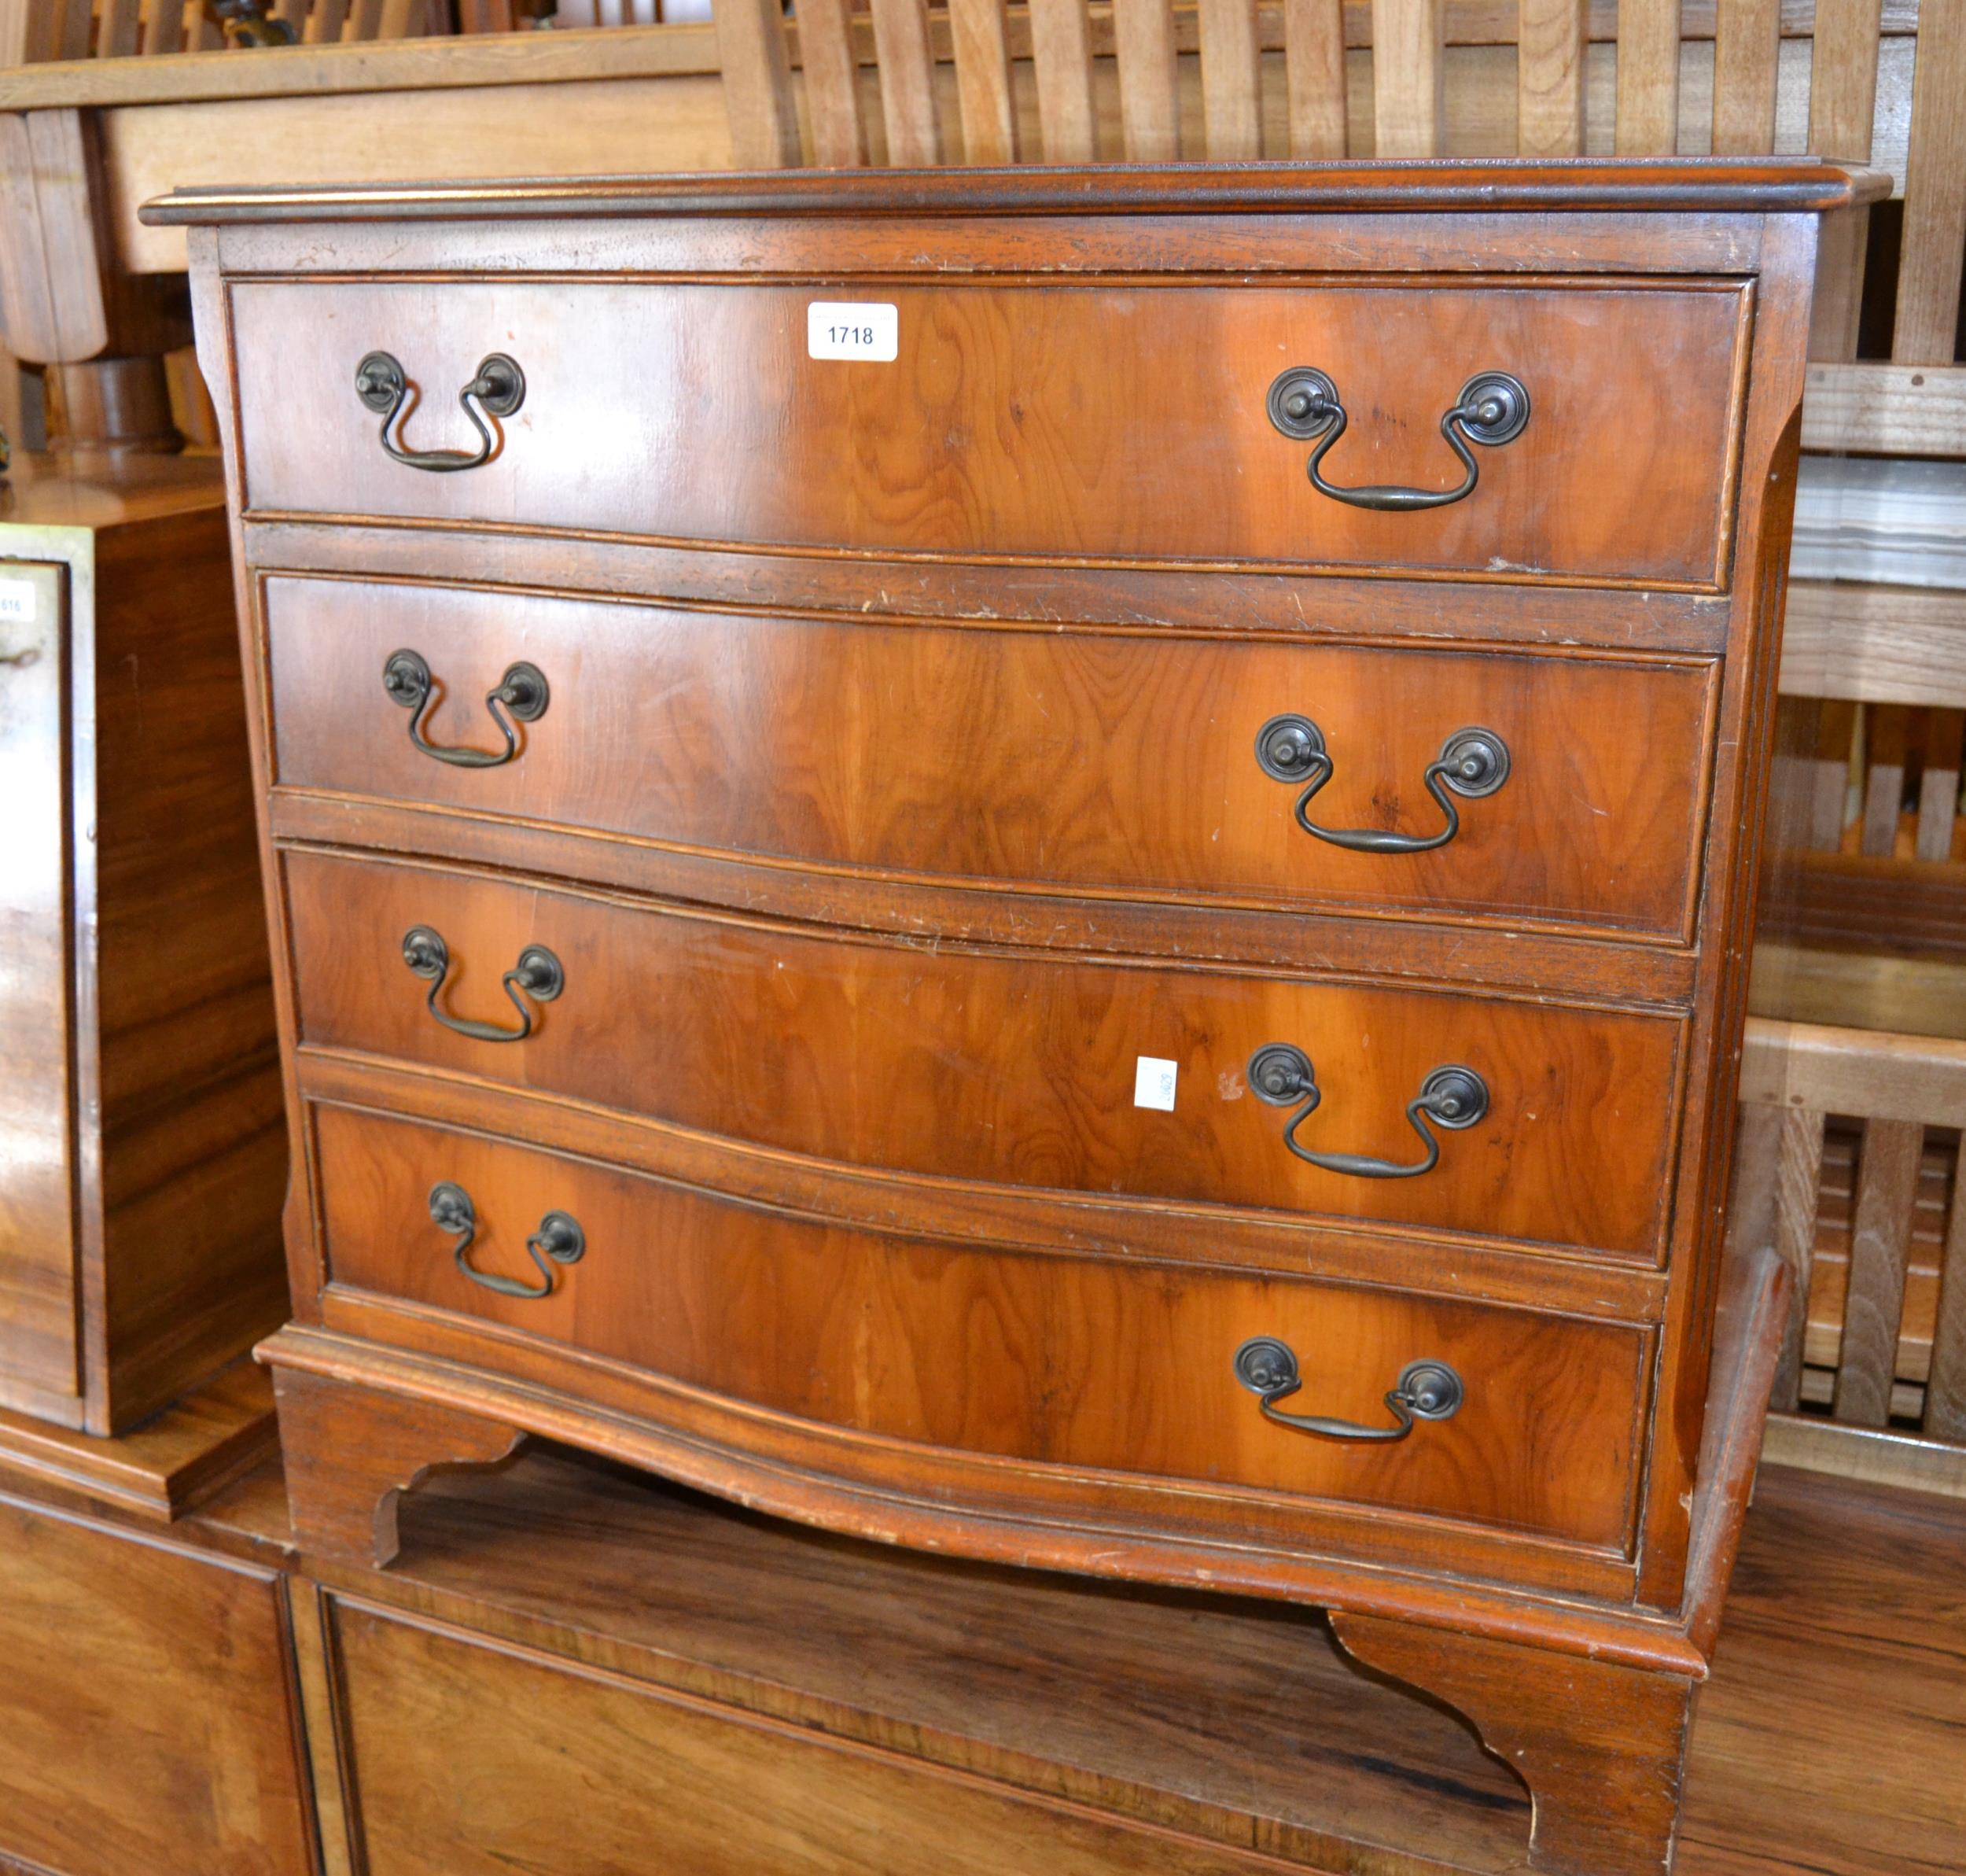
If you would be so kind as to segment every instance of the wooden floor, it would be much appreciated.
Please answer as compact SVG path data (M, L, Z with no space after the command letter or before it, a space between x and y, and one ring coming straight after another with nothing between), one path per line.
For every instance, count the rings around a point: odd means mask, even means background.
M1140 1819L1191 1838L1258 1848L1305 1869L1371 1876L1516 1868L1528 1835L1526 1798L1454 1716L1350 1667L1314 1616L1224 1598L1153 1594L882 1550L776 1523L576 1457L540 1449L502 1474L440 1476L403 1506L403 1558L385 1576L347 1577L337 1587L649 1683L879 1749ZM1904 1876L1966 1870L1966 1504L1768 1467L1750 1518L1714 1675L1699 1708L1679 1876Z

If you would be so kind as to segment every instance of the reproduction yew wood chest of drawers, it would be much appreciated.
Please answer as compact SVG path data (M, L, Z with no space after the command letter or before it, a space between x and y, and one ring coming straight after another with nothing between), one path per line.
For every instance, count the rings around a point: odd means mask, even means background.
M1743 1271L1723 1307L1720 1229L1817 216L1869 196L1868 181L1822 165L1717 163L725 178L175 197L152 213L190 223L203 358L226 426L295 1138L289 1238L298 1321L271 1342L300 1538L319 1552L391 1550L393 1494L433 1462L495 1458L528 1432L589 1445L777 1512L892 1542L1319 1604L1353 1651L1468 1711L1537 1796L1538 1867L1655 1869L1669 1856L1681 1752L1754 1458L1780 1280Z

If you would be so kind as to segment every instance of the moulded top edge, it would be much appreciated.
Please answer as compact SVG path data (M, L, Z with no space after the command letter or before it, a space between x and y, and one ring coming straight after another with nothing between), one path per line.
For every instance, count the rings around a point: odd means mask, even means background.
M1532 211L1823 212L1881 199L1891 188L1888 175L1811 158L1602 160L1204 164L851 171L803 170L376 185L186 188L143 205L140 219L149 225L266 222L495 219L555 216L851 216L1381 212Z

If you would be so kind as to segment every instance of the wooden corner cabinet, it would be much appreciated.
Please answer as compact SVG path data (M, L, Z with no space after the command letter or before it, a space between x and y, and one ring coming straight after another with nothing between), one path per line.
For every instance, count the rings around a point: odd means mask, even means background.
M1779 1266L1723 1266L1721 1227L1818 221L1883 186L1829 164L1719 160L804 175L178 195L145 212L189 225L201 356L224 424L296 1174L286 1219L296 1321L268 1342L301 1546L326 1561L390 1555L396 1495L434 1465L500 1461L528 1434L581 1445L771 1512L890 1543L1320 1605L1354 1656L1459 1708L1530 1789L1536 1869L1628 1876L1670 1863L1690 1701L1710 1654L1783 1319Z
M271 1403L245 1375L220 1380L147 1447L111 1452L108 1443L208 1383L282 1318L287 1303L278 1225L287 1162L267 943L259 905L255 794L246 743L223 480L215 461L148 458L94 466L46 455L17 457L0 488L0 1469L96 1479L119 1503L153 1500L167 1515L193 1481L262 1451L271 1436Z

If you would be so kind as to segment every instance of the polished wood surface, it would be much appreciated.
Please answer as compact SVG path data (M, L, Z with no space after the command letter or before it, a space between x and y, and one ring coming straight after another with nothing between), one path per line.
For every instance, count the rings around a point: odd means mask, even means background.
M1628 1329L1274 1278L1142 1269L833 1230L522 1148L329 1109L315 1115L331 1280L552 1339L798 1418L908 1441L1074 1469L1157 1473L1313 1498L1382 1503L1622 1549L1629 1531L1647 1339ZM1235 1351L1255 1335L1278 1336L1298 1352L1305 1387L1286 1409L1390 1428L1382 1398L1410 1361L1445 1360L1467 1384L1460 1412L1391 1445L1321 1441L1270 1423L1232 1373ZM585 1255L553 1273L554 1294L539 1299L503 1296L469 1281L427 1207L434 1180L455 1181L469 1192L479 1219L472 1267L530 1284L543 1281L525 1244L550 1211L571 1214L586 1235ZM961 1324L962 1359L948 1358L950 1323ZM1524 1469L1515 1456L1533 1444L1538 1462Z
M0 870L0 940L6 964L0 975L0 1035L5 1035L5 1071L0 1074L0 1344L5 1378L46 1394L70 1396L79 1391L75 1298L78 1259L72 1193L77 1170L71 1117L70 859L67 794L68 595L64 565L0 560L0 596L7 615L0 625L0 797L9 804L8 864Z
M33 844L9 871L6 981L27 999L6 1023L9 1068L0 1098L0 1271L35 1270L32 1309L22 1310L17 1281L0 1282L0 1402L10 1410L101 1436L127 1431L242 1354L285 1310L277 1225L285 1166L267 936L260 912L257 845L222 481L215 463L120 465L94 470L24 456L0 499L0 580L24 562L42 568L42 615L30 654L0 669L0 709L44 706L4 743L10 790Z
M1545 1815L1533 1866L1566 1876L1655 1870L1669 1849L1687 1691L1704 1673L1784 1319L1779 1261L1752 1273L1759 1301L1721 1310L1723 1210L1817 232L1810 211L1868 188L1822 170L1398 170L552 183L187 198L204 361L227 410L304 1179L288 1213L296 1321L266 1344L292 1402L299 1520L328 1560L373 1555L375 1509L422 1468L503 1451L513 1435L570 1439L786 1514L885 1539L1162 1583L1232 1587L1446 1638L1386 1646L1402 1671L1484 1704L1494 1734L1536 1761ZM1268 901L1232 844L1226 856L1136 838L1132 871L1087 878L1103 795L1201 807L1211 847L1207 764L1254 724L1162 737L1181 752L1070 776L1042 758L1046 737L1126 747L1123 701L1232 692L1223 662L1247 652L1338 672L1306 714L1349 707L1390 718L1349 812L1380 829L1408 826L1442 669L1679 684L1677 757L1609 695L1536 714L1578 754L1574 799L1540 806L1515 845L1596 876L1555 916L1497 905L1502 872L1451 882L1458 901ZM528 609L514 635L584 680L568 653L603 647L619 709L545 797L506 805L463 790L552 778L551 710L508 770L392 797L409 727L324 786L278 771L296 717L319 724L329 686L282 669L288 610L305 573L462 612L503 588ZM1548 1325L1588 1354L1548 1365L1593 1393L1577 1412L1471 1392L1449 1428L1520 1416L1438 1495L1407 1498L1433 1425L1376 1456L1352 1441L1279 1458L1209 1350L1261 1331L1250 1312L1305 1306L1295 1340L1341 1322L1358 1422L1385 1386L1386 1323ZM1349 389L1352 426L1326 465L1355 490L1368 475L1441 492L1441 413L1470 374L1527 345L1533 415L1461 499L1401 511L1358 507L1308 482L1260 404L1279 369L1318 363ZM402 354L418 399L407 428L422 448L459 444L457 385L495 345L528 371L528 403L462 474L391 465L348 378L371 345ZM1307 1166L1283 1141L1291 1116L1251 1097L1252 1053L1266 1041L1303 1046L1323 1104L1301 1118L1307 1152L1361 1152L1410 1170L1419 1158L1407 1109L1430 1070L1476 1069L1496 1095L1423 1173L1401 1179ZM1608 828L1581 850L1543 838L1651 755L1669 808L1643 839L1655 912L1622 930ZM488 1197L469 1248L482 1274L522 1280L527 1240L596 1232L545 1296L457 1304L456 1233L428 1220L433 1186L466 1165ZM649 831L681 765L764 798L776 778L733 764L734 710L757 717L793 784L783 801ZM801 356L805 305L823 295L897 308L894 363ZM402 958L414 926L442 933L455 967L430 1006ZM500 981L528 945L550 947L561 994L513 1003ZM1647 1718L1601 1778L1577 1771L1603 1755L1613 1708ZM649 1246L629 1288L602 1262L603 1238ZM446 735L481 749L455 706L491 678L452 676ZM1135 1096L1154 1063L1174 1068L1171 1111ZM1602 1691L1567 1711L1559 1656ZM296 358L296 319L348 330ZM515 1023L524 1038L456 1033L455 1023ZM804 724L838 725L823 769Z
M262 1876L312 1876L311 1805L288 1697L284 1583L275 1571L222 1559L6 1495L0 1499L0 1861L98 1876L147 1876L161 1868Z
M1603 659L1219 643L1162 633L953 630L924 621L746 615L556 599L504 591L274 578L265 587L278 787L557 822L675 846L937 879L1092 890L1128 897L1320 906L1592 927L1683 939L1690 923L1714 667ZM1430 853L1364 854L1314 839L1293 823L1298 794L1257 765L1257 731L1290 710L1313 717L1331 749L1335 772L1308 810L1317 825L1434 835L1444 822L1422 779L1450 735L1469 724L1494 732L1511 752L1509 778L1493 796L1458 803L1461 831ZM418 751L378 679L386 660L407 646L425 658L440 687L418 728L433 743L495 753L503 744L482 700L521 657L540 667L551 689L547 716L519 729L521 757L500 768L457 767ZM1564 726L1616 720L1622 735L1578 743Z
M1642 1258L1657 1254L1681 1026L1659 1017L1285 979L1058 960L876 940L609 901L434 869L296 852L283 861L303 1042L447 1067L828 1160L952 1179L1370 1218ZM1466 1130L1440 1130L1440 1165L1423 1178L1369 1178L1305 1165L1283 1143L1291 1107L1260 1100L1245 1078L1256 1051L1282 1041L1309 1053L1324 1098L1296 1134L1305 1148L1419 1164L1424 1148L1406 1111L1430 1072L1446 1063L1471 1067L1490 1089L1489 1116ZM528 945L544 945L561 961L567 987L549 1003L529 1002L533 1033L517 1043L462 1038L432 1018L429 984L403 963L403 937L420 927L442 935L451 963L436 1006L454 1017L517 1029L520 1019L499 983ZM1171 1113L1136 1104L1140 1058L1177 1064Z
M228 295L239 361L245 499L249 510L520 522L639 535L846 549L1404 567L1527 578L1583 576L1713 588L1725 581L1725 518L1750 304L1736 286L1483 284L1374 286L1334 280L1199 293L1146 286L989 284L838 287L797 285L236 282ZM1512 370L1529 388L1533 415L1515 442L1481 452L1481 485L1466 501L1417 515L1378 514L1319 496L1305 477L1309 449L1271 426L1264 399L1279 370L1301 363L1327 371L1353 417L1324 467L1334 482L1453 488L1463 474L1439 425L1476 372ZM396 355L417 393L405 426L410 448L476 448L454 400L488 352L507 352L526 373L526 399L481 474L431 477L388 460L351 384L356 362L376 348ZM841 298L896 305L903 350L893 366L807 358L808 303ZM849 473L838 449L843 433L868 439ZM700 441L713 436L718 469L707 474ZM318 336L298 351L288 340L302 326ZM1670 406L1646 387L1673 383Z

